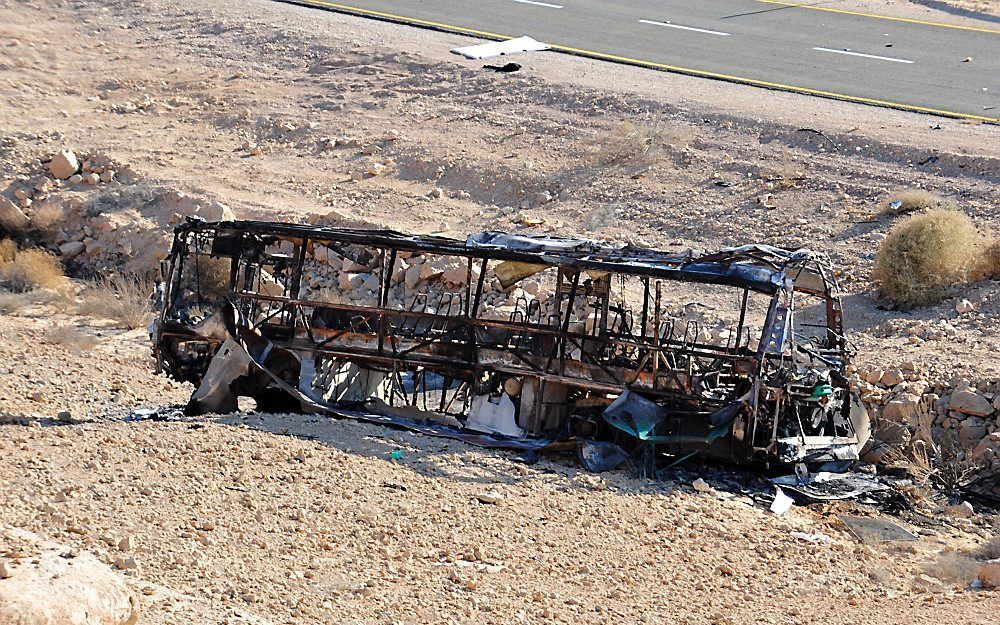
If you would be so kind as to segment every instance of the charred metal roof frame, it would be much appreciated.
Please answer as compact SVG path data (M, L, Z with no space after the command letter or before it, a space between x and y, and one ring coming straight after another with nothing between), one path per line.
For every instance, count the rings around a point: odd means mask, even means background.
M800 273L807 263L826 264L824 256L808 250L791 250L765 245L748 245L707 253L695 250L665 251L640 247L630 244L618 245L592 240L533 235L514 235L497 232L485 232L470 236L466 241L431 235L409 235L386 229L352 229L253 221L233 221L212 223L191 219L177 228L177 232L204 230L223 231L319 240L329 237L338 241L400 250L543 264L552 266L617 272L676 280L736 286L771 295L780 289L796 286L788 278L788 267L798 267ZM797 289L817 294L828 289Z

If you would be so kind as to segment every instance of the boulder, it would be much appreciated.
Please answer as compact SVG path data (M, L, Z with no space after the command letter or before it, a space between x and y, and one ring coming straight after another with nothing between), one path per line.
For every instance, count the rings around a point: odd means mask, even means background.
M993 411L993 407L988 400L974 391L966 390L960 390L952 393L949 405L949 410L960 412L964 414L982 417L988 415Z
M80 164L75 154L71 151L65 150L61 150L52 157L49 166L49 170L55 178L65 180L77 173L80 168Z
M21 232L28 228L30 220L21 209L4 197L0 197L0 227L11 232Z
M70 241L59 246L60 252L64 259L70 259L75 257L82 253L85 250L86 246L82 241Z
M996 559L987 562L982 565L978 574L978 578L981 585L988 588L1000 588L1000 559Z
M973 446L986 436L987 432L986 424L984 420L978 417L970 417L960 422L960 436L965 444L969 446Z
M908 423L917 416L918 402L910 398L904 398L890 401L885 407L883 411L883 417L890 421L898 423Z
M76 553L69 548L46 540L29 532L13 528L0 531L0 543L16 542L29 557L19 558L14 564L10 559L5 563L6 577L0 580L0 623L23 625L133 625L139 618L137 598L121 577L89 553Z
M213 202L206 205L196 207L194 214L210 222L223 221L232 221L236 219L235 215L231 209L226 205L220 202Z

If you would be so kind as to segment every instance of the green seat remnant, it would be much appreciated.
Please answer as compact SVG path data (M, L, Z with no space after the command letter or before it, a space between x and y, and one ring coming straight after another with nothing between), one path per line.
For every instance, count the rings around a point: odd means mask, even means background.
M831 385L823 383L824 384L817 384L809 397L810 400L817 400L823 397L827 397L833 395L833 389Z
M710 422L715 424L705 436L691 435L672 435L666 436L653 434L657 428L668 415L664 408L638 394L631 391L626 391L606 408L602 416L607 423L620 430L645 442L656 444L710 444L717 439L726 435L730 430L732 421L741 407L741 403L730 404L712 415Z

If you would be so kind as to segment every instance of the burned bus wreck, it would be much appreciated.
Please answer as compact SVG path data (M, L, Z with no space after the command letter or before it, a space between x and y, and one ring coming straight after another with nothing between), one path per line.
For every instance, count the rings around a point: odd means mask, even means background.
M735 462L767 465L856 459L868 435L867 417L844 377L849 355L843 332L841 307L831 267L817 253L749 245L713 253L661 251L595 241L484 232L462 241L432 236L412 236L385 230L358 230L246 221L211 223L190 220L176 229L172 251L163 268L162 309L153 334L157 363L169 376L198 385L187 408L191 414L235 411L238 396L253 397L261 411L306 411L384 423L488 446L521 449L570 448L581 442L636 454L648 461L697 454Z

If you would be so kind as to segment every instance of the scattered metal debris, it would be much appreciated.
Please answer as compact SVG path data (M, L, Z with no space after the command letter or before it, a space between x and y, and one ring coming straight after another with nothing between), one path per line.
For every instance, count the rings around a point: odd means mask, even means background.
M846 515L838 515L838 517L852 535L860 542L868 544L885 542L904 541L915 541L919 538L895 523L886 519L879 519Z
M499 65L494 65L490 64L484 65L484 69L489 69L496 72L501 73L511 73L519 71L522 67L519 63L510 62L501 66Z
M192 220L176 228L172 251L163 268L162 312L152 331L158 365L170 376L199 385L186 410L191 414L236 411L238 396L254 397L260 411L304 411L358 419L498 448L579 451L581 460L597 469L624 460L617 451L588 441L609 442L635 455L647 472L656 472L657 462L695 454L740 463L765 465L855 460L869 433L867 415L844 375L849 358L834 273L823 256L807 251L752 245L715 252L667 252L604 242L486 232L461 241L433 236L410 236L387 230L355 230L248 221L211 223ZM325 284L306 269L333 262L351 295L319 296ZM224 265L224 288L214 295L204 293L203 267L220 263ZM732 303L725 309L696 301L709 290Z

